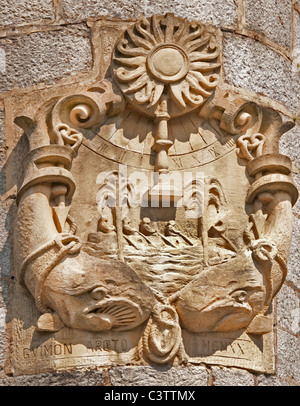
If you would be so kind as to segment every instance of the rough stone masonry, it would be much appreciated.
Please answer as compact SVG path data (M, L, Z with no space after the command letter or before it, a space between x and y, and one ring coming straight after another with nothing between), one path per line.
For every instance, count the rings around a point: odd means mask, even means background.
M280 243L278 253L271 244L253 243L263 238L253 235L248 242L260 262L259 271L245 258L236 258L239 247L243 247L241 225L247 230L248 214L227 220L226 212L243 213L248 180L253 170L256 183L265 176L259 165L270 171L274 166L261 160L258 133L264 135L265 155L280 154L291 159L280 161L281 171L276 176L290 177L299 190L300 78L300 3L294 0L174 1L170 4L147 0L105 1L68 0L16 1L0 0L0 248L1 285L0 306L0 386L7 386L97 386L298 386L300 382L299 336L300 332L299 201L294 201L290 213L281 199L296 193L287 178L270 191L274 193L287 184L275 199L284 218L265 206L270 197L269 188L260 200L265 213L272 213ZM161 173L189 171L203 161L207 178L218 172L220 181L213 179L206 185L212 203L207 202L205 224L196 218L184 220L184 204L178 211L158 212L151 208L129 208L125 215L119 207L99 212L101 184L100 172L112 170L110 164L99 166L99 154L103 162L113 161L124 166ZM163 47L144 32L154 34L144 21L134 32L129 29L143 16L148 20L168 13L190 22L200 22L216 40L197 49L206 59L195 59L197 74L191 73L191 58L197 58L176 35L178 25L170 20L154 27L165 35ZM238 269L247 269L256 282L254 296L237 286L234 305L238 316L232 319L232 306L226 315L230 321L219 325L213 307L208 315L200 312L210 299L227 300L226 283L233 278L226 266L227 261L234 261ZM175 281L149 253L155 247L167 257L188 250L190 258L171 269L189 266L189 274ZM85 307L97 299L97 307L89 307L89 317L73 320L68 314L82 314L81 302L72 302L83 293L92 294ZM146 67L133 83L130 74L137 67L122 42L115 48L124 35L130 49ZM225 173L234 173L240 190L246 190L239 202ZM237 123L246 130L241 136L230 127L240 107L245 108ZM33 163L53 180L45 186L38 172L31 172ZM206 276L207 268L225 293L213 289ZM275 269L269 275L264 254L268 247ZM42 296L39 289L45 270L44 264L55 264L44 282ZM259 208L254 212L256 232L264 221ZM66 299L66 292L73 292L68 297L71 313L60 306L61 298ZM100 286L98 281L106 272L116 279ZM281 285L283 268L277 253L287 260L287 273ZM25 280L21 287L18 263L24 262ZM194 263L195 258L206 263L198 276ZM143 63L140 49L143 45L149 53ZM96 270L92 273L81 267L86 262ZM167 37L167 29L174 26L172 42ZM56 252L69 256L59 264ZM294 223L292 233L280 224ZM208 293L201 298L196 295L204 286ZM228 280L217 278L219 266ZM137 260L137 252L145 255L140 265ZM253 127L248 129L249 117L255 117ZM89 168L90 178L84 176L83 166ZM243 282L245 273L241 272L234 276ZM272 281L274 290L266 288L268 279ZM277 147L273 139L282 131ZM30 257L42 247L41 256ZM46 247L53 237L56 245ZM291 235L290 248L284 246ZM49 133L51 140L39 137ZM107 251L116 257L106 259ZM173 64L162 63L171 57ZM226 162L221 171L218 162ZM265 229L273 229L272 221ZM155 271L159 277L149 278Z

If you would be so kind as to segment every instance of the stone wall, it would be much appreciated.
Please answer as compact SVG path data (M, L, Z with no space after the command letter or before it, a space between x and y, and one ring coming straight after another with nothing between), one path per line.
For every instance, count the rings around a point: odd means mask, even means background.
M281 138L281 152L292 158L295 183L300 187L300 35L300 3L293 0L176 0L168 3L155 0L76 0L16 0L12 3L8 0L0 0L0 188L1 192L0 209L1 290L0 303L0 385L133 385L262 386L300 385L300 286L299 255L300 203L294 205L294 231L286 281L274 304L275 316L275 350L276 356L275 375L264 375L237 368L205 367L175 367L171 368L143 366L135 367L113 367L109 369L33 375L13 377L7 374L7 344L9 340L5 323L9 320L10 289L15 280L11 268L11 232L10 227L16 211L14 176L19 170L15 165L17 154L23 148L18 138L21 134L15 127L10 106L20 98L37 104L39 91L51 94L54 89L97 76L101 59L95 48L97 20L112 18L119 20L138 18L142 13L146 16L171 12L179 16L197 20L220 27L223 33L224 76L229 85L257 93L262 100L266 96L272 99L282 114L296 120L296 126Z

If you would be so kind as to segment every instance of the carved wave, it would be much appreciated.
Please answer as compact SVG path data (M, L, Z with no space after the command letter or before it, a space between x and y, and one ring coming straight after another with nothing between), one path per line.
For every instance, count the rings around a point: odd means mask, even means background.
M142 280L151 288L156 292L160 292L165 298L168 297L184 287L188 283L203 269L203 255L202 248L198 246L185 249L178 250L162 251L158 254L156 250L151 254L144 255L140 252L133 252L125 256L125 260L137 273Z

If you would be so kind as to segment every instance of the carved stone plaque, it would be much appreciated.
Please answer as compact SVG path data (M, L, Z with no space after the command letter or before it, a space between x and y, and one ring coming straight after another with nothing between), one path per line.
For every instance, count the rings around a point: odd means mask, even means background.
M164 364L210 364L239 367L270 374L273 370L272 301L285 281L292 226L292 207L299 195L291 177L291 160L278 152L278 143L281 135L293 126L293 122L284 122L280 114L270 106L257 104L239 91L230 89L223 81L221 34L219 30L167 14L138 20L123 26L110 36L111 30L102 28L102 37L111 42L111 54L99 71L104 74L90 84L64 89L65 93L46 100L32 117L16 116L15 123L23 129L28 140L28 150L23 161L23 177L17 193L18 214L15 226L14 261L18 282L15 286L11 332L11 372L18 374L88 368L117 365Z

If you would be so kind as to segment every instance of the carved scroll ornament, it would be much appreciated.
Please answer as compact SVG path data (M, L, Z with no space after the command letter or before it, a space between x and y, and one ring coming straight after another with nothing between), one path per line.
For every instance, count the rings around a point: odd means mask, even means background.
M25 130L29 143L29 150L23 161L24 178L17 195L18 213L15 232L17 240L14 256L20 284L29 290L40 313L36 326L37 332L56 332L65 328L97 333L105 331L131 331L141 327L134 360L159 363L189 360L183 332L196 334L240 332L262 336L272 330L270 304L285 280L291 234L292 208L299 196L291 178L291 160L278 152L278 143L281 135L294 125L290 122L284 123L278 112L237 95L224 87L221 76L221 48L218 30L167 15L143 18L128 28L114 46L111 64L111 79L106 79L78 94L68 94L45 103L33 118L19 117L14 121ZM132 176L138 169L149 182L134 183ZM95 221L87 228L84 218L91 214ZM127 176L122 176L120 165L127 170ZM84 186L93 181L91 189ZM105 147L111 152L105 156ZM77 169L73 175L73 163Z

